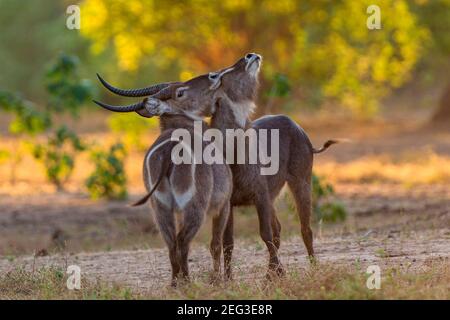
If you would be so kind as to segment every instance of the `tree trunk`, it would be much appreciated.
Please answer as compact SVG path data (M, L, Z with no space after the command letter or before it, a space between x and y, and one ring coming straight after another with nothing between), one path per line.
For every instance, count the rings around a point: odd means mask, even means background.
M440 100L439 106L437 110L433 115L431 119L431 124L441 126L450 129L450 85L448 85L445 90Z

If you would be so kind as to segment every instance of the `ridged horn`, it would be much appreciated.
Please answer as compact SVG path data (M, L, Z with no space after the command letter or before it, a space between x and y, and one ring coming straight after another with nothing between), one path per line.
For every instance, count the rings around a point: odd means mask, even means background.
M139 110L144 108L145 104L143 101L138 103L125 106L116 106L110 105L94 100L93 101L93 102L102 107L110 111L119 112L131 112Z
M122 89L114 87L105 80L97 73L97 76L101 83L110 91L118 95L130 97L139 97L152 95L169 86L173 83L172 82L162 83L153 85L145 88L135 89Z

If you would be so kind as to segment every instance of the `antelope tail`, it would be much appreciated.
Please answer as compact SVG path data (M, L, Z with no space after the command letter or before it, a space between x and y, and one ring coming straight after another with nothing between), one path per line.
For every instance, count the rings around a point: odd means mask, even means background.
M162 166L160 174L156 182L150 191L142 198L130 206L134 206L132 207L139 206L145 204L157 188L161 182L164 177L165 176L166 176L169 170L171 162L169 161L162 161Z
M319 149L315 149L313 146L313 153L315 154L323 152L328 149L331 145L336 144L340 142L339 140L329 140L324 143L324 145Z

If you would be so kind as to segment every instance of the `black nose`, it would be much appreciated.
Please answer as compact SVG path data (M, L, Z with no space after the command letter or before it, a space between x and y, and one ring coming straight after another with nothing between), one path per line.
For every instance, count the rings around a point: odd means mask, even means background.
M253 57L255 55L251 53L250 53L246 55L246 59L249 59Z

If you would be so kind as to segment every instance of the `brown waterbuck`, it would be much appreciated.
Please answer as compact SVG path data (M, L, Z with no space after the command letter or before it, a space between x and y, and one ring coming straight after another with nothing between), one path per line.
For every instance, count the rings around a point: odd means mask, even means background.
M213 280L219 279L223 235L229 216L232 187L232 178L230 168L225 164L197 164L193 157L191 163L174 163L172 156L172 150L178 146L191 155L194 155L186 141L175 141L171 139L175 130L182 128L186 130L194 137L194 121L200 118L179 112L178 114L161 114L160 119L161 134L150 148L145 156L143 170L144 182L148 191L148 195L133 205L139 205L144 203L149 199L159 228L169 250L169 256L172 268L172 286L176 285L180 276L185 280L189 280L188 256L190 243L198 231L206 214L212 214L212 236L210 248L213 259L213 265L214 269ZM147 88L141 91L156 99L178 99L183 95L182 86L175 90L167 88L155 93L155 89L160 89L161 85L151 89ZM111 106L98 102L102 106L114 111L121 111L130 109L137 110L144 116L150 116L145 109L147 99L142 102L132 106L123 107ZM183 84L190 87L202 87L210 84L208 79L198 78ZM179 227L177 233L175 212L180 212ZM139 94L139 90L134 90L130 94ZM206 127L206 123L202 122L201 126ZM191 94L199 94L191 90Z
M112 111L136 111L143 116L185 113L197 116L212 115L211 127L216 128L223 132L229 129L260 129L279 129L279 169L274 175L261 175L261 163L253 164L229 164L233 174L233 192L230 206L255 205L258 214L260 234L270 253L269 273L284 274L277 252L280 245L281 226L276 216L273 203L283 186L287 183L294 196L301 223L302 236L310 258L314 256L312 231L310 227L311 205L311 180L313 160L313 154L323 151L336 141L327 141L321 149L314 149L304 130L288 117L281 115L264 117L252 122L248 119L254 108L258 84L258 75L261 63L261 56L254 54L248 54L228 68L199 77L207 78L210 83L198 82L203 88L177 83L169 85L164 89L174 92L167 99L152 96L144 106L127 108ZM230 263L233 249L233 215L231 211L223 241L225 270L227 277L231 277ZM176 96L181 87L184 94L189 97L184 101ZM120 94L123 90L115 88L105 82L111 91ZM268 152L271 153L271 142L269 137L267 142ZM234 150L236 155L241 150ZM247 146L244 152L249 152Z

